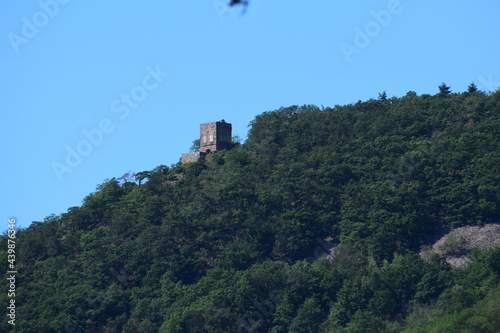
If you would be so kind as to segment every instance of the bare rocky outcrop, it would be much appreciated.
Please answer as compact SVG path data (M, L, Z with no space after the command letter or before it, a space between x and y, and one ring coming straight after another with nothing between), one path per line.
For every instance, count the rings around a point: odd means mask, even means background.
M428 258L435 253L445 256L448 263L453 266L458 267L465 267L471 260L470 256L472 249L476 248L483 249L491 248L496 246L500 246L500 224L488 224L481 226L466 226L454 229L438 238L431 246L423 248L420 253L423 258Z

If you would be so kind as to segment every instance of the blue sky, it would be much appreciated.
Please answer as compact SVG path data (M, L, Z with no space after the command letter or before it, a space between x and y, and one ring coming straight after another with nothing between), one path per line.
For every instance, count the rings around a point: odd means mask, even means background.
M233 132L245 139L250 121L258 114L284 106L310 104L328 106L341 105L377 97L379 92L386 91L389 96L403 96L409 91L433 94L444 81L456 92L464 91L473 80L481 90L494 90L500 86L499 1L472 1L385 0L381 1L281 0L252 0L244 16L239 8L228 10L224 4L229 0L133 1L26 0L22 1L3 1L0 7L1 62L2 138L0 146L2 184L0 218L0 230L7 229L8 218L15 217L19 227L28 227L32 221L42 221L47 215L65 213L69 207L76 206L105 179L176 163L198 135L200 123L223 119L233 124Z

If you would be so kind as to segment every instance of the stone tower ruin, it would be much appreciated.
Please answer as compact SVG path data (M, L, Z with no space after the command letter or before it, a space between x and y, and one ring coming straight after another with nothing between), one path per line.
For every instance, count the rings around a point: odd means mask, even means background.
M223 119L221 121L200 124L200 150L196 152L182 154L180 162L183 163L194 162L198 161L200 157L208 153L220 150L231 149L232 145L231 141L232 137L232 125Z
M205 153L211 152L224 149L231 149L232 126L230 123L226 123L224 119L216 122L205 123L200 125L200 152Z

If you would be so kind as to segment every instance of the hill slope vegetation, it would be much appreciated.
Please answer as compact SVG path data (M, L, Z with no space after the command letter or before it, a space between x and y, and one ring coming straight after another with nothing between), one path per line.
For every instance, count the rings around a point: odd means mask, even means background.
M435 95L421 95L411 92L400 98L388 98L382 93L379 99L322 109L311 105L286 107L259 115L252 121L247 141L229 151L214 152L211 159L136 173L136 179L108 179L83 200L82 206L69 208L67 213L50 217L18 232L17 243L19 271L16 332L426 332L500 332L500 248L474 251L473 262L463 269L454 269L438 254L424 260L417 253L430 234L441 228L499 222L500 212L500 93L484 93L471 86L468 92L452 94L446 89ZM339 244L332 259L324 259L326 237ZM7 237L0 238L0 259L7 263ZM2 320L0 331L7 332L12 327ZM2 305L7 303L7 294L1 293ZM3 290L9 289L4 278Z

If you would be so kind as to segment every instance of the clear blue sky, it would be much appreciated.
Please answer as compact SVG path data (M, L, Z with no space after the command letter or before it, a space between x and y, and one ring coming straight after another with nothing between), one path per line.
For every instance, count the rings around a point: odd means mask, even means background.
M47 215L65 213L69 207L80 205L83 199L107 178L118 177L129 171L138 172L176 163L198 135L200 123L223 119L233 124L233 133L245 138L249 123L257 114L283 106L310 104L329 106L341 105L377 97L379 92L386 91L389 96L401 96L410 90L434 95L443 81L457 92L464 91L473 80L481 90L495 90L500 84L499 2L495 0L481 1L421 0L343 1L321 0L294 1L288 0L253 0L244 16L239 9L225 11L224 3L230 0L132 1L21 0L0 3L2 132L0 151L2 173L0 230L7 230L7 218L16 217L20 227L28 227L32 221L42 221ZM81 152L80 158L71 155L67 163L69 151Z

